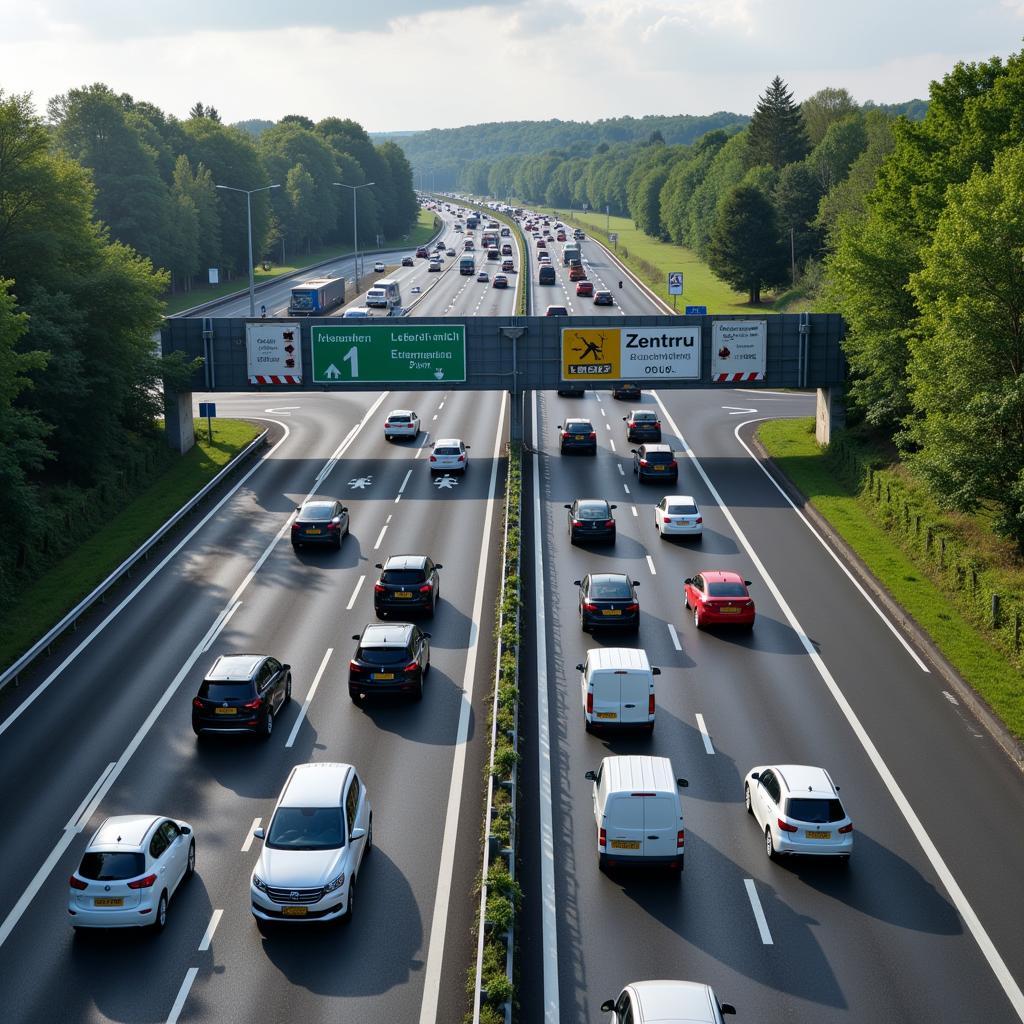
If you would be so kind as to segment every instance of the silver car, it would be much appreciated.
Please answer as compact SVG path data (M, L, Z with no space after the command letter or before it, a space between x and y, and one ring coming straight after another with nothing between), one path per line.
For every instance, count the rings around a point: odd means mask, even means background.
M429 463L431 473L442 472L456 472L464 474L468 466L468 451L471 446L465 444L460 438L444 438L435 441Z

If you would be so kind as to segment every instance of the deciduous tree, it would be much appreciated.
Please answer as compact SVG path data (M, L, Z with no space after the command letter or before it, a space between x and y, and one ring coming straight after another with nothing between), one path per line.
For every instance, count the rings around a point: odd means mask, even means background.
M742 185L736 187L725 199L716 222L708 253L708 262L715 274L736 289L746 291L752 304L759 304L762 288L775 286L785 281L787 264L786 255L780 243L775 211L769 199L755 187Z

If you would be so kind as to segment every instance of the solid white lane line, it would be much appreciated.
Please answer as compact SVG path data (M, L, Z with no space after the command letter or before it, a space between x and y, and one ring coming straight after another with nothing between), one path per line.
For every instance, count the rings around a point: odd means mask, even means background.
M177 1024L178 1019L186 1001L190 990L198 973L198 967L190 967L187 971L183 981L165 1024Z
M667 626L674 648L678 651L682 651L682 646L679 639L677 631L672 623L668 623Z
M285 744L286 749L292 747L301 726L306 716L328 662L333 652L333 648L328 648L315 675L302 707Z
M749 556L855 735L967 926L1021 1021L1024 1022L1024 994L1006 965L970 903L886 763L828 668L744 533L699 461L685 441L657 392L654 396L671 428L685 445L685 452L729 523L736 537Z
M853 585L923 672L930 673L929 669L913 648L891 620L887 616L830 546L772 476L740 436L739 431L749 423L759 422L762 418L741 422L734 431L734 435L740 444L790 506L800 519Z
M365 579L365 574L359 577L352 594L346 607L347 612L348 611L352 610L362 585Z
M443 838L437 874L437 884L424 973L424 984L419 1021L423 1024L436 1024L437 1018L446 929L454 877L454 864L475 680L477 655L481 627L487 572L478 572L470 625L470 634L466 652L466 666L462 686L459 718L453 753L453 759ZM491 530L494 513L498 469L508 393L503 391L491 463L491 470L481 544L477 566L490 565Z
M381 529L379 534L374 545L373 550L377 550L379 548L385 533L388 527L386 523Z
M702 714L696 713L696 720L706 752L710 755L716 754Z
M227 612L222 611L218 621L215 625L215 628L203 650L203 654L207 652L238 609L242 603L239 599Z
M532 458L534 545L534 579L540 597L535 602L535 629L538 724L538 755L540 810L541 892L543 967L543 996L544 1024L560 1024L558 977L557 932L557 911L555 885L552 795L546 637L546 614L543 582L546 578L543 557L543 537L540 496L541 480L539 457L535 450ZM532 426L534 445L539 438L537 392L532 394Z
M652 575L656 575L657 571L652 557L650 554L646 555L646 560L649 568Z
M219 908L213 911L211 919L199 945L198 952L204 952L209 950L215 932L223 914L223 910Z
M624 476L624 470L621 464L617 464L617 469L621 476Z
M115 762L111 762L101 774L87 794L65 827L65 831L71 831L77 833L83 830L94 812L98 803L98 799L94 802L96 795L115 766Z
M246 837L239 852L246 853L250 850L255 839L253 833L256 828L260 827L262 821L262 817L255 817L246 835Z
M773 941L759 897L753 880L748 878L743 881L749 898L757 925L762 943L766 945L773 945Z

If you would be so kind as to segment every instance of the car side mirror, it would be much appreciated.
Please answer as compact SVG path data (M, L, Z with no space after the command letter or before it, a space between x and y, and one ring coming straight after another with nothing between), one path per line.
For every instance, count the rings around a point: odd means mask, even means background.
M684 584L687 585L692 585L693 581L691 577L689 577L684 579Z
M745 585L748 586L748 587L752 585L752 581L748 580L744 580Z
M258 839L263 840L265 837L265 830L262 826L254 829L253 832L253 836Z
M652 670L652 675L657 676L661 676L661 671L660 667L652 667L651 672Z
M640 584L641 586L640 581L636 580L632 580L632 585L637 588Z
M600 1011L607 1013L613 1012L615 1008L615 1004L614 1000L605 1000L600 1006Z
M188 826L181 826L180 830L183 835L187 836L192 834L192 829Z
M443 569L443 565L439 563L435 563L434 569L439 570Z
M688 780L681 778L677 778L677 785L681 788L688 788L689 785Z
M630 449L630 451L632 454L636 454L638 453L636 449Z
M297 513L301 512L301 506L296 506L295 508L295 512Z
M349 510L347 506L342 506L341 511L341 513L346 514L350 511Z
M589 781L596 782L597 778L596 772L593 770L588 770L585 774L585 779Z
M617 504L611 504L610 507L611 510L615 510L618 508Z
M760 773L756 771L750 773L750 778L753 780L758 780L760 777Z
M567 509L571 509L571 504L566 504L563 506Z
M558 424L556 428L556 429L561 430L563 429L563 425L562 424Z
M352 639L357 640L361 639L359 634L352 634Z
M581 580L574 580L573 585L579 587L583 584Z
M729 1003L722 1003L719 1008L721 1013L724 1015L735 1015L736 1011L735 1007Z
M366 829L360 827L356 827L352 829L349 837L351 841L356 841L365 837L366 833Z
M578 663L575 667L577 671L583 671L584 669L584 664L582 663Z
M427 639L430 639L432 634L428 632L424 632L423 631L422 636Z
M470 450L472 446L467 444L465 447L466 450Z
M624 416L623 415L622 419L624 422L628 421L628 417Z
M375 567L379 569L381 569L383 568L383 564L381 563L375 563Z
M282 666L282 670L285 671L289 671L291 668L290 664L283 664Z

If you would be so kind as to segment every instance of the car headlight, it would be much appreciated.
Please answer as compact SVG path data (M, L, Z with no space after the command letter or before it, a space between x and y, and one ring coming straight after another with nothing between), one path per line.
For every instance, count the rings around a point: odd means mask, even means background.
M252 880L252 885L259 890L264 893L268 892L267 884L257 875L253 873Z
M341 872L338 876L327 883L324 887L325 892L332 892L343 886L345 881L346 876L345 872Z

